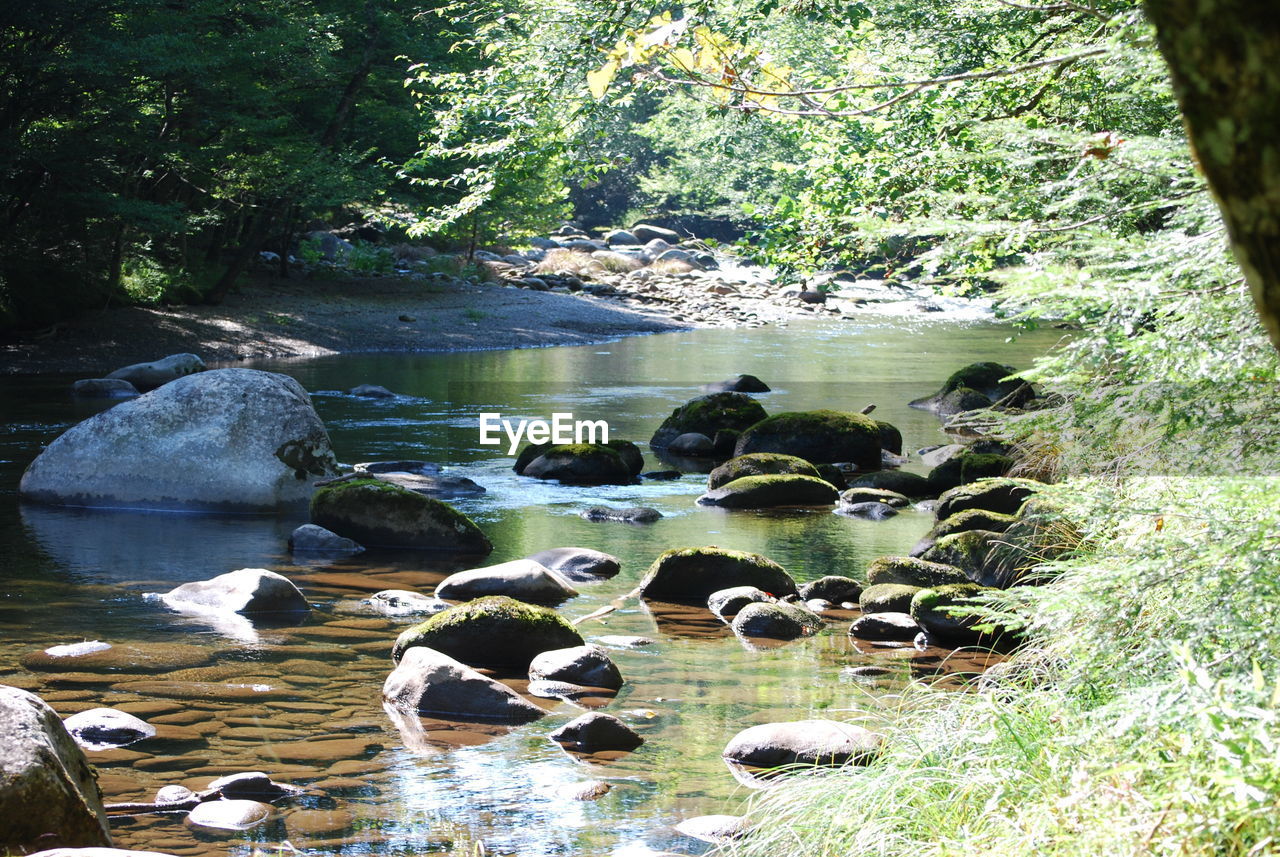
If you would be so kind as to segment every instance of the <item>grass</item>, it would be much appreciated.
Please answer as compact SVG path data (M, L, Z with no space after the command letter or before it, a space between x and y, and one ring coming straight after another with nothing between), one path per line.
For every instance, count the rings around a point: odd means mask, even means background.
M1280 639L1273 631L1280 619L1280 486L1272 480L1182 479L1132 479L1121 485L1077 481L1052 490L1076 520L1088 521L1090 553L1060 564L1052 584L1014 589L994 598L989 612L1020 616L1031 639L1027 648L968 693L955 694L918 687L908 688L883 726L886 753L871 767L803 776L754 800L749 812L770 822L724 852L735 855L1008 855L1256 855L1280 851Z
M477 322L489 317L489 314L476 308L468 308L463 311L464 317L472 321L476 321Z
M589 254L583 251L561 248L549 250L545 257L535 268L535 273L542 274L570 274L582 277L594 277L606 272L605 266Z

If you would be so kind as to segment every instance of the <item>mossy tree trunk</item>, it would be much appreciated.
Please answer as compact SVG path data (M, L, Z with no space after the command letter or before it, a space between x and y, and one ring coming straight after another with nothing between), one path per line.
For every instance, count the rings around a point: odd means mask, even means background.
M1250 288L1259 314L1274 345L1280 349L1280 19L1275 0L1145 0L1146 11L1156 28L1160 48L1168 64L1189 136L1199 162L1222 211L1233 248Z

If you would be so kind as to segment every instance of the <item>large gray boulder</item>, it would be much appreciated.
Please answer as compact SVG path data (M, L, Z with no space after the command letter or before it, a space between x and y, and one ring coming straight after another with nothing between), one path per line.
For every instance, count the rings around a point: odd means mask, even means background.
M504 595L529 603L554 605L579 594L565 580L539 563L528 559L520 559L492 566L462 571L450 575L438 584L434 594L439 598L462 601L493 595Z
M161 600L173 609L253 614L305 613L310 609L304 595L288 578L265 569L246 568L223 574L207 580L184 584L162 595Z
M94 772L55 712L38 697L20 689L0 685L0 805L0 852L23 853L41 846L110 846L112 842Z
M546 712L503 684L440 652L423 646L415 646L405 652L396 668L383 683L383 698L390 704L405 712L512 722L526 722L543 716Z
M196 355L188 353L181 353L168 356L156 361L129 365L109 373L105 378L125 380L140 392L150 391L180 378L205 370L206 366L202 359Z
M646 223L638 223L629 230L636 240L636 243L645 244L655 239L659 239L673 245L679 243L682 239L680 235L673 230Z
M82 421L52 442L25 471L19 489L23 499L57 505L242 513L268 513L305 501L312 492L312 477L335 475L336 463L326 430L305 390L292 377L249 369L224 369L190 375Z

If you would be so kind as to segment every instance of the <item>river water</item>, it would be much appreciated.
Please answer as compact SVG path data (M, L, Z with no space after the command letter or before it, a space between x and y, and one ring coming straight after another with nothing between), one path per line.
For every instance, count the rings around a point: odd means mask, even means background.
M90 753L108 802L148 800L162 784L202 787L221 774L258 769L311 790L267 824L239 834L193 829L178 816L142 816L112 826L117 846L186 855L276 852L387 854L472 853L479 842L492 854L639 855L661 850L698 854L708 847L671 828L692 815L738 812L750 795L719 759L724 744L743 727L820 716L875 724L908 679L926 677L957 684L982 663L944 651L855 645L845 633L854 613L833 613L820 636L761 648L740 642L707 611L635 602L581 627L585 637L640 634L658 641L652 647L611 652L627 683L608 707L642 733L647 743L620 758L574 759L545 736L582 711L568 703L541 701L550 716L517 729L429 720L396 724L379 704L392 639L408 622L364 613L358 599L387 587L428 591L459 563L424 553L379 551L337 561L296 561L285 547L288 534L304 517L240 518L42 508L17 503L17 480L42 445L103 406L70 400L68 376L0 378L0 681L38 692L63 715L102 705L133 711L159 728L157 736L123 749ZM571 488L515 476L505 449L478 444L478 413L545 419L557 411L609 422L613 438L645 443L662 419L707 383L745 372L761 376L775 391L759 397L767 411L878 406L875 415L900 427L908 450L945 442L935 416L906 407L964 363L991 359L1023 366L1058 340L1051 330L1020 335L995 323L917 316L818 321L749 330L706 330L633 338L585 347L415 355L374 354L250 365L293 375L311 392L342 462L424 458L488 488L482 497L453 501L485 530L496 546L490 564L569 544L603 550L623 560L619 577L587 586L560 610L572 620L630 591L653 559L667 548L711 544L764 553L802 581L834 573L858 576L871 558L906 551L932 524L928 512L910 511L887 521L861 521L822 511L731 512L694 505L706 477L605 488ZM289 629L203 623L170 612L146 595L243 567L270 567L297 582L315 607L306 624ZM148 660L65 673L25 668L47 646L88 640L135 646ZM665 516L650 526L587 522L576 513L588 505L652 506ZM381 384L399 394L392 400L359 399L340 392L362 383ZM597 801L574 800L565 790L589 779L612 787ZM847 667L886 666L890 672L872 681L849 675ZM646 470L664 467L647 453Z

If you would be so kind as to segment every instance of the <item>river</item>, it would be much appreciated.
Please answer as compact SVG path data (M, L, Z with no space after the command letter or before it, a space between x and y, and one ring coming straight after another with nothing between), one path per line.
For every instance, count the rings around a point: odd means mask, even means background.
M117 846L183 855L248 854L257 849L375 855L472 852L480 841L490 854L640 855L662 850L698 854L707 848L670 827L693 815L737 812L751 793L735 781L718 754L735 732L758 723L821 716L875 723L909 678L966 673L980 665L944 651L854 645L846 633L852 613L833 613L824 632L813 638L764 648L743 644L706 611L630 603L582 627L585 636L643 634L658 644L644 649L612 651L627 683L609 708L642 732L645 745L610 762L573 759L545 736L582 710L561 702L541 721L512 729L427 721L425 735L407 741L379 704L392 639L408 622L361 613L359 598L386 587L425 590L461 565L427 553L378 551L338 561L296 561L285 541L302 517L240 518L42 508L16 502L20 473L46 442L104 405L73 401L67 376L0 377L0 575L0 681L38 692L63 715L102 705L132 709L161 729L156 737L120 750L91 753L107 801L148 800L162 784L201 786L222 773L258 769L312 789L267 825L237 834L193 830L178 816L148 816L113 826ZM609 422L613 438L645 443L661 420L705 384L745 372L761 376L775 391L759 397L767 411L876 406L875 417L898 425L909 450L945 442L935 415L906 407L967 362L990 359L1022 366L1058 341L1053 330L1021 334L994 323L919 316L797 322L785 328L717 329L629 338L596 346L441 354L373 354L243 365L290 374L310 390L342 462L425 458L488 488L482 497L455 501L495 542L492 564L567 544L603 550L623 560L619 577L586 587L560 610L573 620L631 590L652 560L667 548L712 544L764 553L802 582L832 573L858 576L871 558L906 551L933 522L928 512L910 511L886 521L857 520L824 511L733 512L694 505L706 477L605 488L571 488L515 476L505 449L478 444L478 414L547 419L556 411ZM269 567L298 583L315 607L306 625L292 628L213 627L170 612L145 594L243 567ZM51 645L86 640L153 645L159 653L193 643L200 656L160 672L47 673L24 670L20 660ZM653 526L587 522L576 514L587 505L652 506L665 516ZM590 778L612 786L602 798L585 803L565 796L564 788ZM363 382L383 385L399 395L389 400L355 398L341 392ZM200 681L244 685L243 699L202 695ZM845 670L858 665L887 665L889 674L868 682ZM646 469L663 467L647 454Z

